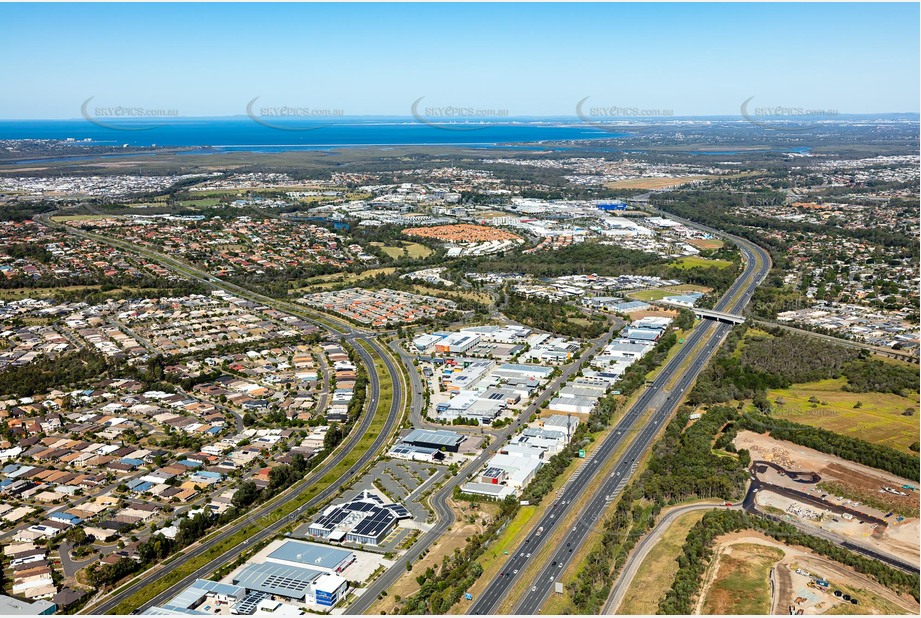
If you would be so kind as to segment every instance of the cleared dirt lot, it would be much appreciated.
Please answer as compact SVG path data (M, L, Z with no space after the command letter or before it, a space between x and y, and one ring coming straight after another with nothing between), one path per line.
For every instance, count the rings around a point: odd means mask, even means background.
M852 462L789 442L774 439L769 436L748 431L740 431L734 442L736 448L748 448L753 460L762 460L772 462L792 471L805 471L818 473L824 481L833 481L859 491L869 491L881 497L887 497L918 507L920 501L918 491L905 490L906 496L897 496L878 492L883 487L901 488L904 484L917 487L917 483L880 470Z
M808 615L848 613L873 614L916 614L921 609L913 598L900 595L845 566L827 559L801 547L785 545L757 532L742 531L721 537L714 548L714 558L704 577L704 583L695 613L699 614L710 608L730 614L751 609L749 594L740 602L725 594L727 578L732 588L734 572L722 568L735 559L755 557L762 566L765 560L772 562L774 571L767 576L774 579L775 592L770 602L774 614L788 614L791 605ZM771 598L770 579L763 577L763 571L757 574L764 589L755 592L754 598L763 604L765 597ZM854 606L831 594L836 588L859 599L859 605ZM826 579L831 585L827 593L806 585L814 578ZM811 575L796 574L797 568Z
M916 509L919 503L919 492L904 490L909 496L896 496L878 491L884 486L900 488L904 485L917 485L913 482L888 473L851 462L788 442L773 439L768 436L747 431L741 431L734 442L737 448L748 448L753 459L773 462L791 471L817 473L826 481L845 486L857 493L861 492L896 502L912 503ZM907 518L900 521L894 516L884 517L887 513L857 502L828 495L824 500L834 505L841 504L886 520L887 526L871 530L867 524L862 525L839 518L839 522L834 522L832 517L826 517L820 522L809 522L831 531L869 543L877 544L889 553L917 562L921 553L921 543L919 539L919 519ZM813 490L811 485L799 485L778 480L777 484L814 494L818 499L824 492ZM787 503L778 502L776 508L786 509Z
M734 615L738 614L759 615L766 615L770 613L772 601L772 593L770 579L774 565L785 556L784 550L774 546L739 541L720 545L709 570L697 609L698 613L709 615Z

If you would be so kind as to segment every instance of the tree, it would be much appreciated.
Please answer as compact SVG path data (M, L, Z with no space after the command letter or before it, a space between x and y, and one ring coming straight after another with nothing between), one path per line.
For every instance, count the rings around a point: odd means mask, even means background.
M78 546L88 541L88 536L82 526L75 526L66 532L65 538L73 545Z

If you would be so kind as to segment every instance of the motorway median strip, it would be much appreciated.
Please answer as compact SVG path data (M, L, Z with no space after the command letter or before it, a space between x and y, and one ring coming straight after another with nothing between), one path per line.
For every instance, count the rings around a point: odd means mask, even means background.
M341 461L308 489L294 499L289 501L232 536L226 538L203 554L178 567L119 604L113 609L112 614L129 614L186 577L236 546L240 545L254 534L283 518L313 498L329 486L347 476L351 467L368 451L372 448L374 442L385 428L393 398L393 384L382 360L372 346L362 341L360 345L368 350L374 360L375 368L381 381L379 399L375 414L368 428L356 444Z
M553 554L559 549L559 545L572 526L576 524L582 510L612 473L619 458L632 445L632 440L623 440L605 461L593 472L594 476L582 496L571 504L567 512L548 534L549 542L544 543L536 556L529 564L495 611L500 614L514 613L516 607L523 597L527 589L540 573ZM593 446L600 446L616 425L616 421L595 439ZM653 411L649 408L643 412L637 420L637 425L642 426L652 417ZM574 463L587 461L591 456L588 452L585 460L575 460ZM605 520L600 516L597 521L599 527ZM549 506L542 504L545 510ZM622 410L630 410L626 407Z
M567 584L564 588L564 595L553 595L540 607L548 613L563 613L574 610L570 603L568 595L568 583L577 577L582 570L586 558L596 549L601 541L601 527L616 507L620 498L612 501L598 516L598 526L586 536L585 541L574 552L573 560L566 567L557 579ZM659 428L652 440L653 448L646 449L637 462L635 471L630 473L627 478L638 478L646 468L653 451L654 445L658 443L669 423L665 422ZM679 370L675 372L676 376L670 380L666 388L671 387L676 380L693 361L702 347L706 344L706 340L701 340L680 366ZM586 492L587 497L580 502L584 503L594 495L594 489ZM610 461L616 461L620 453L611 456Z

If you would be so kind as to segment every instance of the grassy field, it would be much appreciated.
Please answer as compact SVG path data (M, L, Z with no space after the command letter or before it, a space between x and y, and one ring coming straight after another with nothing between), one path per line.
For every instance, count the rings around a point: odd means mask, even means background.
M714 238L708 239L703 239L691 238L686 240L687 243L699 249L710 250L714 250L722 248L725 244L722 240Z
M182 207L210 207L218 205L221 203L219 199L215 198L200 198L196 199L187 200L179 202Z
M771 603L769 575L772 567L784 556L784 552L778 548L750 543L733 544L731 554L721 555L718 559L716 575L703 600L702 613L708 615L738 615L743 614L770 615Z
M370 244L375 247L380 248L386 255L395 260L402 258L405 254L404 247L387 245L381 242L371 242Z
M51 220L55 222L66 223L72 221L81 221L100 220L110 218L110 215L62 215L52 216Z
M674 520L642 562L617 611L618 614L629 615L648 615L655 614L660 600L671 586L678 569L677 559L690 529L702 518L706 511L693 511L684 514Z
M416 259L424 259L433 253L432 249L422 244L414 242L404 241L403 243L406 254L411 258Z
M708 176L690 176L679 178L641 178L622 180L604 184L607 188L616 189L658 189L676 186L691 182L708 179Z
M492 298L486 293L482 293L458 290L454 290L446 291L417 284L412 286L414 293L425 295L448 298L455 297L465 298L479 303L488 305L492 303Z
M687 269L696 267L711 268L709 267L720 268L728 268L733 265L732 261L720 259L710 259L697 256L685 256L671 263L674 267L681 269Z
M292 291L292 295L304 292L315 292L368 278L373 277L379 274L390 274L396 271L396 268L390 267L384 268L370 269L358 274L346 272L323 275L312 277L306 281L307 285Z
M415 259L421 259L429 256L433 252L430 248L419 243L406 241L401 241L399 245L386 245L380 242L372 242L371 245L379 248L387 255L395 260L407 257Z
M154 201L144 202L130 203L125 206L128 208L136 209L157 208L162 208L168 205L166 200L159 201L155 199Z
M890 393L854 393L841 390L846 383L845 377L795 385L787 389L768 390L768 399L775 404L773 416L855 437L874 443L889 446L907 453L910 444L919 440L917 413L919 398L917 393L904 397ZM908 409L916 410L915 416L901 416ZM860 402L860 408L854 408ZM782 403L777 404L778 398Z
M642 301L650 301L659 300L667 296L678 295L689 292L702 292L706 293L710 290L704 287L690 284L643 290L628 293L627 297Z

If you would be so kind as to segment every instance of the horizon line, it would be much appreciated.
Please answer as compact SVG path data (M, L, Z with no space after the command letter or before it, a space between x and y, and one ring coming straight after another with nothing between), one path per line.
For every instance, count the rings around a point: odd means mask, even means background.
M553 115L465 116L447 117L426 120L431 124L454 124L458 121L478 121L484 123L499 124L518 119L525 120L570 120L585 124L584 120L575 114L557 114ZM888 112L837 113L819 118L808 115L778 115L770 117L758 117L762 121L797 119L828 122L843 118L891 116L913 116L921 119L921 112L907 111L892 111ZM319 122L331 122L344 119L396 119L420 123L419 119L413 115L381 114L350 114L337 116L287 116L273 117L274 122L304 121ZM738 114L708 114L633 116L608 116L601 118L592 118L592 122L604 122L638 120L657 120L661 121L689 119L733 119L748 120L747 116ZM175 116L161 115L106 118L106 122L147 122L159 120L252 120L252 116L245 114ZM85 121L92 124L90 119L79 117L43 118L0 118L0 122L30 122Z

